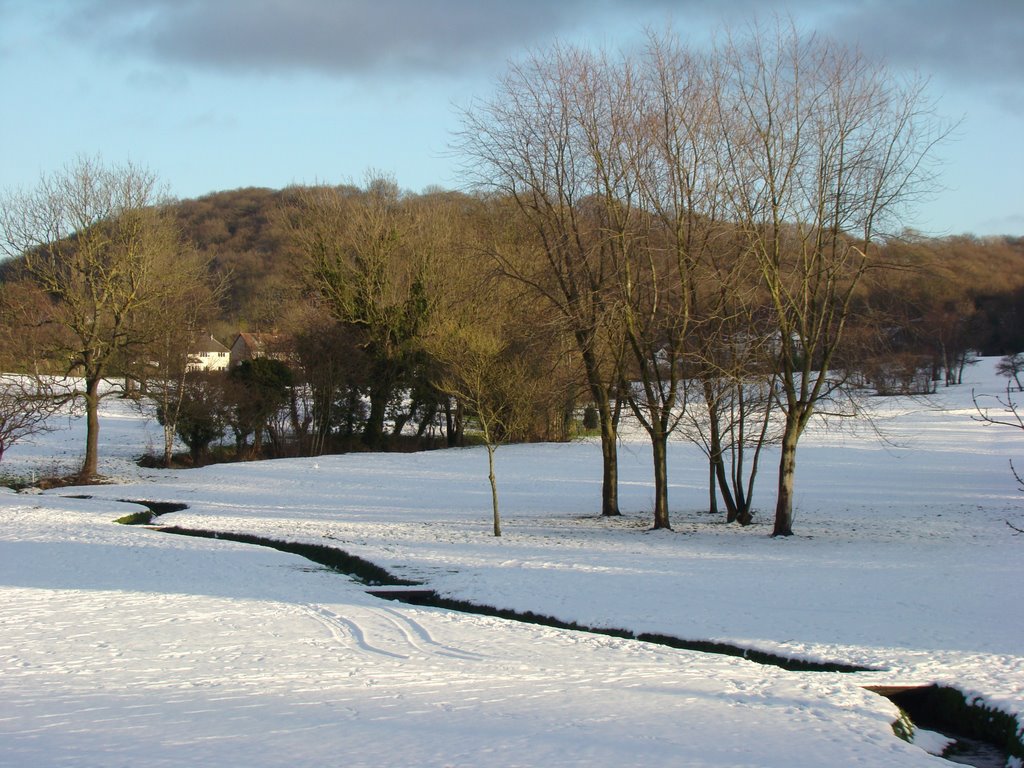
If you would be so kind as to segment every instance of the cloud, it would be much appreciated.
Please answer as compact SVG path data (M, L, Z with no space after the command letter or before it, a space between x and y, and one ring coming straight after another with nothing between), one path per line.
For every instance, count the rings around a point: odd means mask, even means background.
M498 3L457 0L219 0L215 4L198 0L89 0L63 19L62 28L67 37L141 54L166 62L237 72L315 71L333 74L455 73L489 61L500 63L517 50L569 26L584 13L585 0L522 0Z
M594 32L605 40L639 35L643 21L728 19L735 21L765 8L764 0L577 0L215 0L79 0L74 4L57 0L35 0L58 10L61 31L68 41L89 43L115 55L128 51L164 62L232 72L316 71L331 74L462 74L476 67L497 67L526 49L583 31ZM804 7L814 0L777 0Z
M155 62L231 72L270 73L312 71L335 75L388 75L461 74L497 68L527 48L542 45L555 38L590 32L606 40L639 33L641 23L671 18L681 31L710 22L741 23L756 13L764 20L772 14L792 14L800 27L812 26L900 67L915 68L957 87L978 88L1020 95L1024 88L1024 4L1019 0L747 0L478 0L143 0L80 0L74 4L50 0L66 40L89 43L115 56L129 51Z
M825 30L842 40L859 45L865 53L883 56L892 65L917 69L924 74L937 76L955 86L998 90L1012 89L1020 95L1024 88L1024 4L1019 0L890 0L884 3L861 0L840 7Z
M982 234L982 236L989 235L1007 235L1010 233L1020 233L1024 232L1024 212L997 217L984 219L977 222L974 226L967 229L969 231Z

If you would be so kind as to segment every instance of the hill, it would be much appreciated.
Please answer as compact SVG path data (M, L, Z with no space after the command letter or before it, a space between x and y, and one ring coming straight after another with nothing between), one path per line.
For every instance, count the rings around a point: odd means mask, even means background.
M956 336L955 344L991 356L1024 350L1024 238L1007 236L978 238L967 234L935 239L910 234L888 241L880 250L881 259L904 267L897 276L888 275L869 300L878 305L901 304L899 315L906 317L908 323L951 326L942 333ZM301 294L298 253L281 222L280 212L299 188L274 189L251 187L212 193L198 198L175 201L169 204L185 238L210 259L214 273L226 279L227 287L219 320L211 330L222 341L229 343L234 333L241 330L269 330L277 326L286 310ZM17 261L0 262L0 283L10 281L17 271Z
M964 345L985 355L1000 355L1024 349L1024 238L957 235L934 239L910 234L888 241L881 250L881 259L905 266L899 277L886 276L885 288L895 292L899 301L914 303L907 310L914 320L943 318L954 325ZM268 329L277 323L286 304L298 295L298 256L277 216L296 189L242 188L177 202L172 205L186 237L211 258L217 272L228 276L229 289L223 307L221 327L227 334L239 329Z

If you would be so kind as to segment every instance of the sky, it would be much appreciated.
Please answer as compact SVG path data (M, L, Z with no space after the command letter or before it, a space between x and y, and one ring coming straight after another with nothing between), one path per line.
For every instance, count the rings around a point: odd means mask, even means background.
M133 162L153 170L173 197L192 198L216 191L253 186L276 188L303 183L361 183L369 172L391 174L402 188L418 193L428 187L464 188L452 146L462 110L492 94L495 80L515 59L559 41L625 49L637 43L646 28L672 27L695 47L704 44L716 30L778 15L792 19L801 30L829 35L884 61L898 74L915 73L927 78L938 116L956 127L934 155L940 166L939 186L904 218L904 226L929 234L1024 235L1024 0L543 0L37 0L0 0L0 76L4 105L0 112L0 189L29 188L81 155L99 156L107 163Z

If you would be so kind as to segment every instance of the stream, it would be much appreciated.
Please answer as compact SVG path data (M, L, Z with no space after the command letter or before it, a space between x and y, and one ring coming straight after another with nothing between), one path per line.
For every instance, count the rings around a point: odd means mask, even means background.
M379 598L415 605L495 617L564 629L614 636L686 650L735 656L797 672L828 672L851 673L881 670L834 661L822 662L788 657L731 644L635 632L625 629L589 627L530 612L520 612L443 597L419 583L398 578L373 563L335 548L269 539L252 535L160 526L152 521L162 513L183 510L187 505L131 500L148 508L151 512L122 518L119 522L148 525L158 531L180 535L222 539L268 547L298 555L359 581L368 587L367 592ZM914 727L940 733L952 742L941 755L951 763L987 768L1004 768L1012 755L1024 758L1024 745L1017 734L1018 724L1014 716L968 702L962 693L952 688L933 685L921 687L899 687L871 686L866 688L891 700L905 713Z

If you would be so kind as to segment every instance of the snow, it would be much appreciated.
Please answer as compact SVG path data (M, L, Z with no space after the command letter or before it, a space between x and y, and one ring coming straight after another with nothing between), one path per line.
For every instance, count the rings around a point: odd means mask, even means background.
M941 765L925 733L916 746L893 736L896 707L864 686L946 683L1024 720L1024 541L1006 523L1024 527L1024 500L1007 462L1024 454L1024 433L975 422L971 392L1000 392L992 359L966 371L967 383L922 399L879 398L875 404L883 441L870 430L818 426L804 438L798 455L796 537L770 539L775 452L766 455L755 492L756 524L742 530L706 514L706 465L695 447L674 442L669 453L673 531L651 531L650 447L633 435L620 446L622 518L599 518L600 452L595 442L501 447L496 457L504 537L491 537L485 451L469 449L413 454L358 454L216 466L186 471L139 470L130 459L160 443L160 428L113 398L104 402L100 468L112 484L28 494L0 493L0 766L244 765L455 766L914 766ZM175 536L112 521L139 508L123 498L185 502L189 509L162 517L161 523L336 546L451 597L598 626L733 643L782 655L863 665L879 671L852 674L792 672L739 659L385 601L368 595L365 586L290 554L226 541ZM85 441L80 419L64 417L57 431L9 449L0 475L74 469Z
M917 728L913 735L913 743L932 755L941 755L944 750L954 742L950 739L942 734L924 729Z

